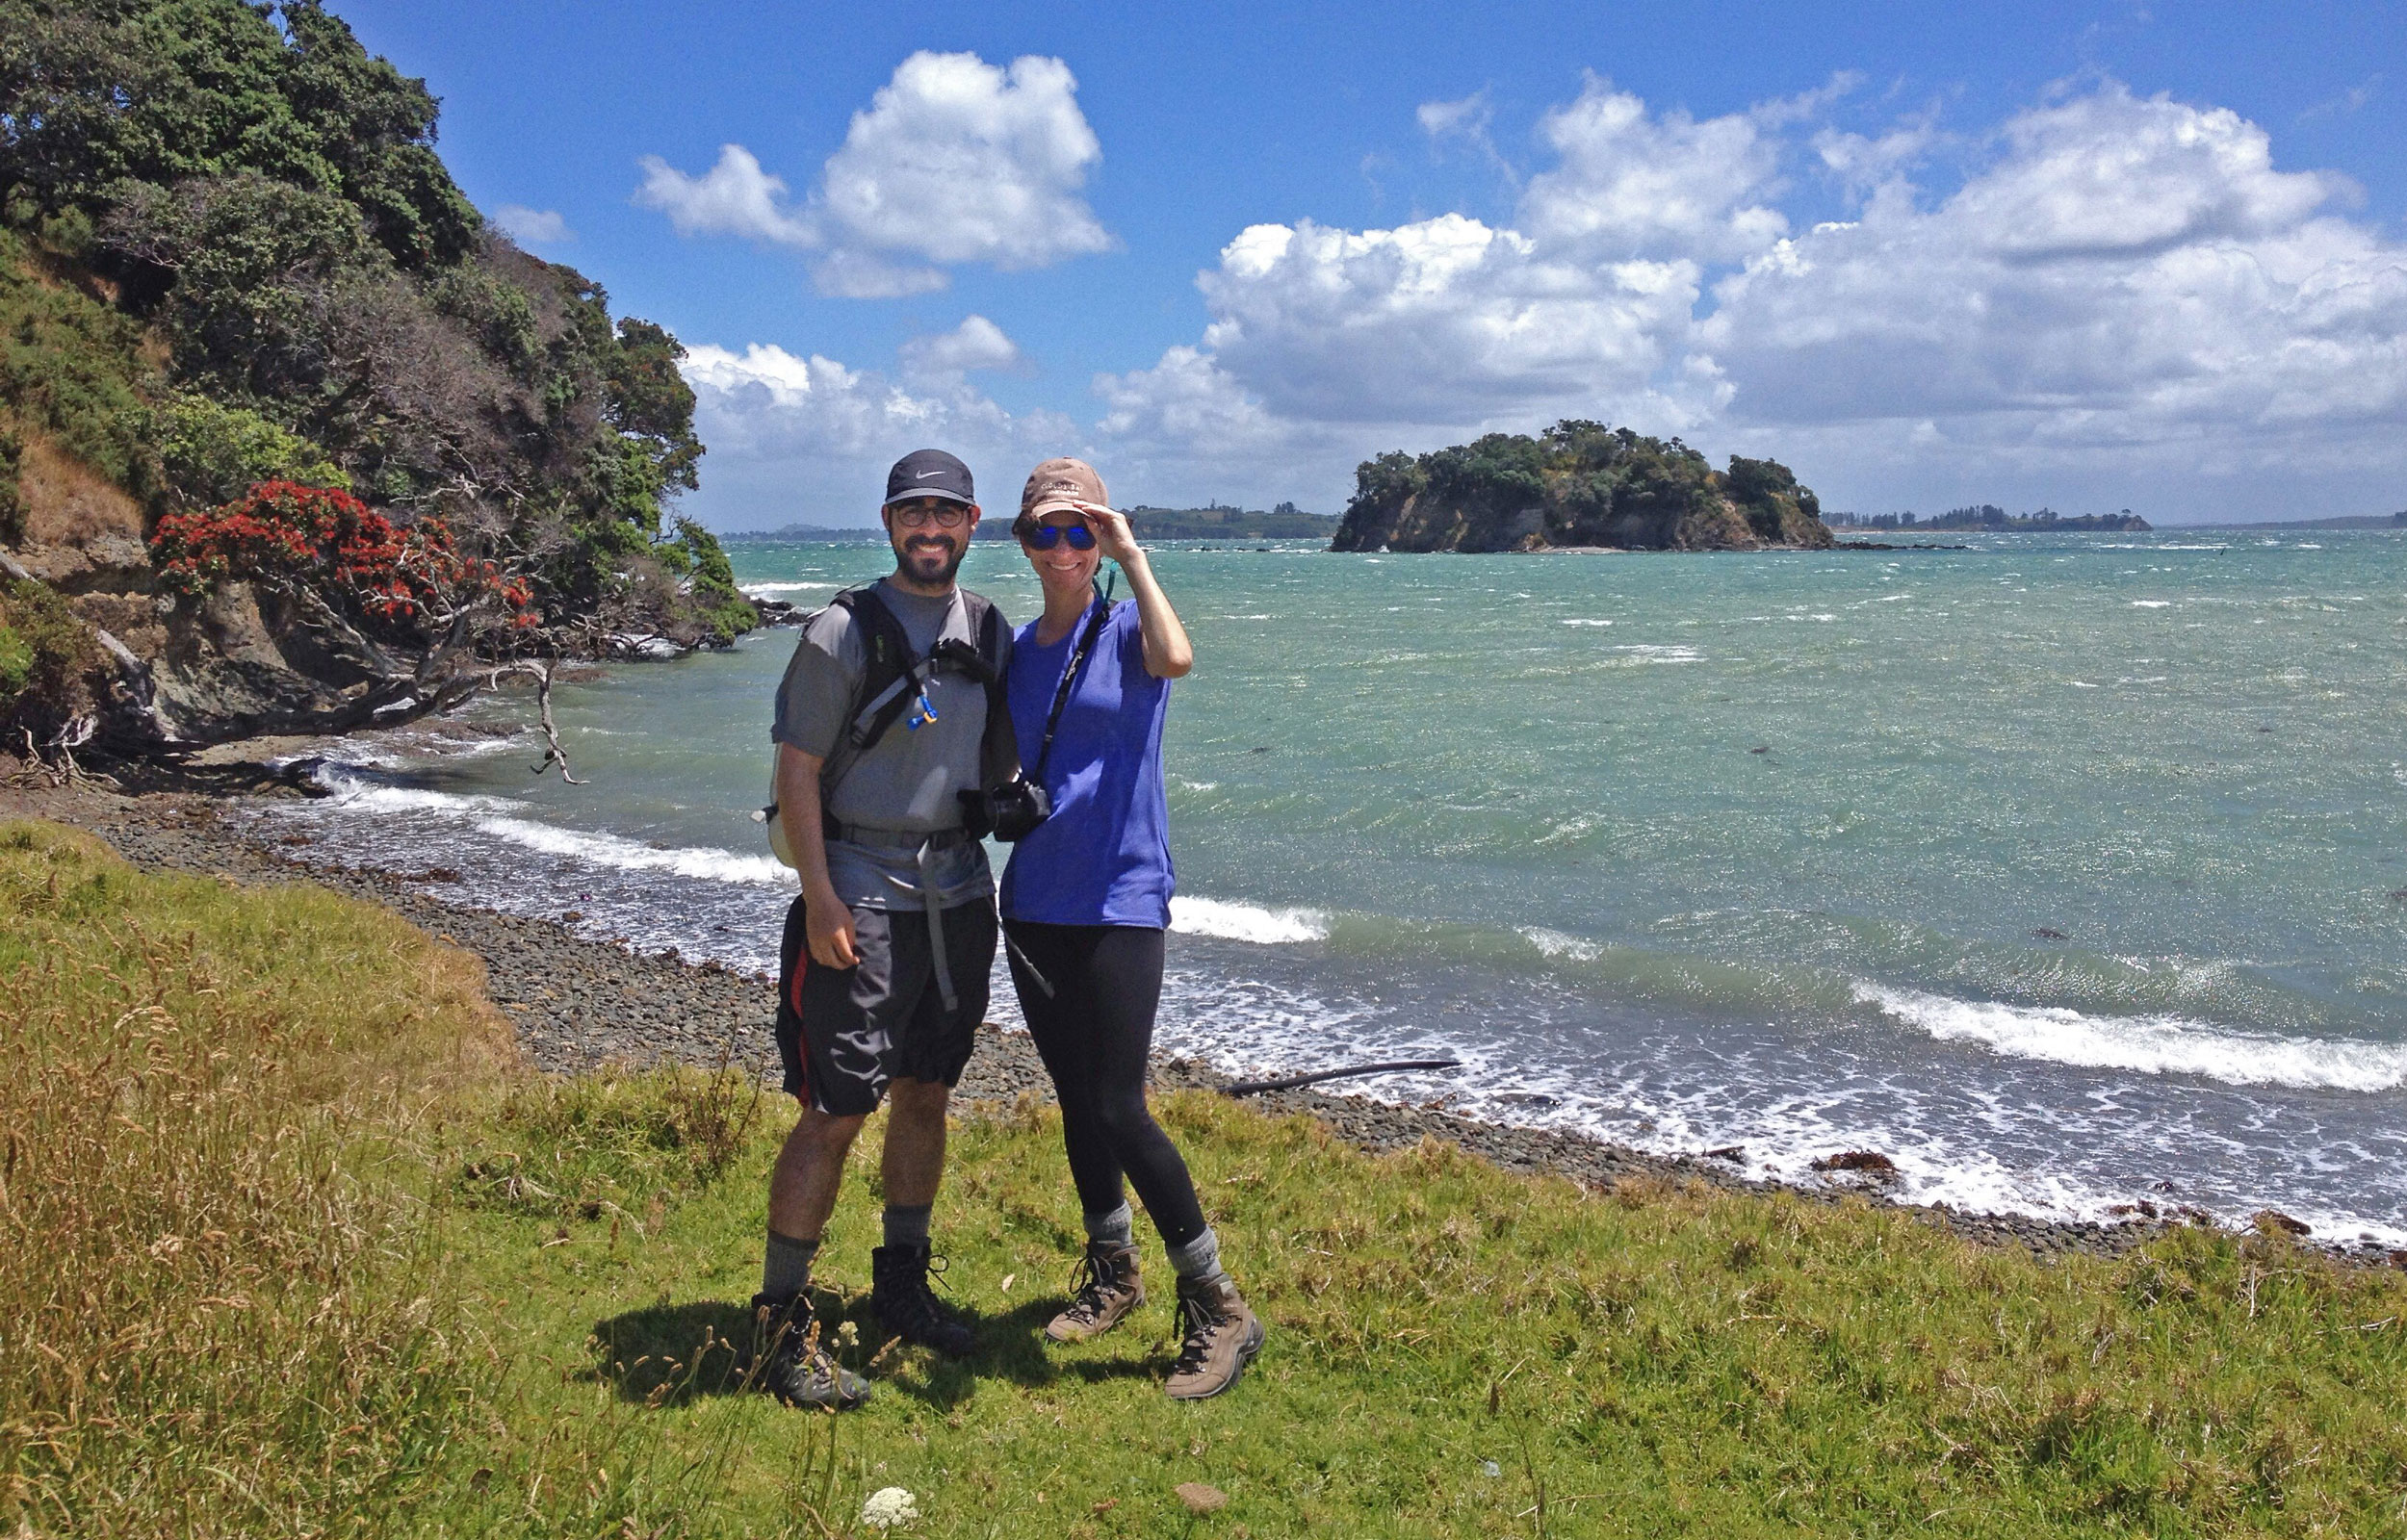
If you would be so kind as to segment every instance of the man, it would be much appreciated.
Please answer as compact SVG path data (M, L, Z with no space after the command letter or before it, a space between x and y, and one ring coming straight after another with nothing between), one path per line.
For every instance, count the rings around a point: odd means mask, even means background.
M1016 763L1005 711L990 733L988 706L1009 646L1009 629L989 603L954 583L980 515L969 468L951 454L922 449L891 469L881 516L896 559L894 573L869 587L847 591L809 622L779 689L775 813L803 886L786 920L776 1029L787 1089L803 1106L772 1171L764 1281L755 1315L773 1348L762 1377L766 1388L791 1403L841 1408L867 1398L867 1384L836 1364L813 1332L806 1286L854 1137L883 1097L892 1101L883 1148L884 1244L872 1252L872 1303L883 1333L955 1357L972 1349L973 1334L931 1295L928 1225L945 1158L947 1095L970 1057L985 1010L996 935L993 876L957 794L1000 783Z

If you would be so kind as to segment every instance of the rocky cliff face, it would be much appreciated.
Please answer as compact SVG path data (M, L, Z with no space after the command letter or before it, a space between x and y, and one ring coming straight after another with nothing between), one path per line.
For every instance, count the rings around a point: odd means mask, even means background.
M1814 494L1778 462L1733 457L1726 472L1717 472L1687 447L1587 423L1566 422L1538 438L1499 434L1419 457L1391 453L1358 468L1358 491L1331 546L1333 551L1498 552L1585 547L1681 551L1825 548L1834 544Z

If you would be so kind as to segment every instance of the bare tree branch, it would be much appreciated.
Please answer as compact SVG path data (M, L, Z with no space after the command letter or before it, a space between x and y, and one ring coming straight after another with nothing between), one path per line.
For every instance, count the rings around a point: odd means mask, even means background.
M533 774L540 776L555 763L558 765L563 783L569 784L588 783L571 773L568 757L559 738L552 708L552 690L556 660L549 662L522 659L499 665L490 670L488 687L498 689L500 677L508 673L523 673L532 675L537 682L540 725L548 744L545 759L533 768Z

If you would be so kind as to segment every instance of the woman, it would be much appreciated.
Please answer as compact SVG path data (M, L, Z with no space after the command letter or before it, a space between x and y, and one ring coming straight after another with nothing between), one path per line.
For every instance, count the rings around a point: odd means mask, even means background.
M1218 1246L1180 1155L1146 1107L1145 1079L1161 983L1172 880L1159 746L1170 683L1193 667L1190 641L1098 475L1081 461L1058 457L1041 464L1027 480L1014 530L1044 589L1044 612L1016 634L1006 689L1026 775L1050 794L1052 815L1017 843L999 891L1010 966L1024 1016L1058 1092L1069 1160L1090 1237L1074 1300L1046 1329L1055 1343L1082 1342L1112 1328L1144 1299L1123 1175L1143 1199L1176 1270L1184 1342L1166 1387L1172 1399L1203 1399L1229 1388L1261 1345L1265 1331L1219 1263ZM1108 604L1093 588L1102 556L1117 561L1135 599Z

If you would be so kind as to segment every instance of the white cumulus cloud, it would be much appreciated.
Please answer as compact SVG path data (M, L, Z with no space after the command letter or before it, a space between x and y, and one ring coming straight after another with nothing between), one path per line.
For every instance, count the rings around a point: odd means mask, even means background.
M691 363L707 436L754 446L803 480L815 455L867 464L950 434L1005 458L1080 451L1153 500L1217 495L1340 507L1357 460L1581 415L1788 462L1835 507L1931 509L1969 500L2140 512L2170 520L2394 507L2407 468L2407 244L2352 213L2358 191L2342 176L2280 165L2266 129L2230 111L2094 81L2055 90L1997 124L1948 126L1934 110L1837 125L1830 107L1853 83L1842 76L1821 90L1701 120L1594 81L1541 118L1537 137L1552 154L1504 222L1447 212L1383 229L1347 230L1302 218L1240 229L1198 278L1208 323L1146 365L1095 376L1101 415L1082 430L1059 416L1007 413L965 382L977 370L1021 368L1019 348L983 316L903 346L897 382L817 358L698 349ZM687 217L767 233L805 218L821 241L840 227L728 156L723 188ZM1425 107L1420 126L1439 140L1485 133L1488 103L1477 96ZM903 70L864 121L938 90ZM1798 185L1842 201L1851 218L1815 219ZM1000 73L971 62L959 91L982 101ZM1067 150L1027 159L1071 169L1087 164L1074 135ZM847 237L839 252L882 264L891 249ZM883 130L856 134L865 157L888 141ZM741 455L710 437L721 475Z
M1115 243L1085 200L1082 188L1101 157L1100 144L1077 104L1075 79L1060 59L1026 55L1002 67L972 55L920 51L905 60L867 108L853 115L844 142L823 165L817 187L798 204L789 185L741 144L726 144L709 172L689 176L657 156L645 157L636 202L665 212L681 235L734 235L815 253L814 276L824 293L880 298L942 288L945 266L977 262L1013 271L1113 248Z
M1854 84L1843 75L1822 90L1713 118L1660 112L1596 79L1539 125L1557 162L1529 180L1509 228L1452 213L1385 230L1335 230L1305 220L1244 229L1198 279L1211 317L1199 342L1171 348L1153 368L1100 377L1107 428L1138 437L1166 464L1182 430L1202 445L1276 444L1314 466L1299 477L1321 500L1357 457L1578 414L1788 460L1839 501L1885 507L1979 491L2111 507L2153 502L2160 517L2248 513L2268 498L2359 497L2365 475L2407 474L2407 247L2345 215L2356 189L2329 172L2279 168L2267 132L2228 110L2134 94L2110 80L2057 92L1982 134L1945 133L1928 109L1868 133L1839 131L1825 108ZM1792 172L1823 178L1855 205L1855 218L1799 226L1782 207ZM1424 131L1461 137L1484 119L1476 97L1426 106ZM1957 185L1929 193L1911 179L1951 155Z
M1780 145L1753 115L1732 115L1696 121L1681 111L1650 116L1643 100L1592 76L1577 100L1549 112L1540 125L1540 138L1559 155L1559 167L1530 180L1519 216L1533 237L1614 258L1647 255L1707 260L1744 258L1787 233L1786 216L1758 200L1774 191Z
M949 332L914 337L898 349L906 372L919 377L948 380L975 371L997 372L1019 370L1025 362L1020 348L995 322L980 315L971 314Z
M691 346L681 368L697 399L696 424L716 467L699 499L721 527L766 527L793 522L862 527L874 524L888 466L913 449L939 446L970 462L986 504L1007 506L1031 466L1049 455L1092 450L1087 439L1066 416L1043 411L1015 415L962 382L961 374L906 385L817 354L798 355L773 345L752 344L740 351L707 344Z
M2244 512L2276 483L2312 497L2338 490L2337 476L2407 463L2407 249L2330 211L2353 190L2337 176L2275 170L2265 131L2227 111L2133 95L2111 84L2083 96L2028 110L2004 126L1999 156L1934 203L1899 178L1871 196L1857 220L1810 230L1721 282L1697 338L1735 388L1730 421L1774 442L1785 424L1904 485L1950 462L1968 475L2047 474L2134 498L2174 489L2203 511ZM2321 471L2320 487L2293 478Z
M1452 214L1388 230L1342 231L1311 224L1255 226L1241 233L1199 281L1214 318L1203 340L1218 363L1278 412L1319 422L1468 422L1541 400L1594 401L1642 390L1684 333L1700 276L1695 263L1632 261L1590 265L1548 255L1531 238Z
M556 211L538 210L516 204L505 204L494 210L490 218L514 240L524 244L555 244L572 242L577 238L563 216Z
M713 167L701 177L688 176L657 156L645 156L640 163L646 179L635 194L635 202L665 212L680 235L723 234L813 249L822 244L822 236L815 221L789 207L788 184L781 178L765 172L756 156L740 144L727 143Z

